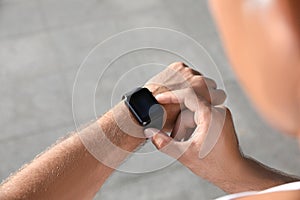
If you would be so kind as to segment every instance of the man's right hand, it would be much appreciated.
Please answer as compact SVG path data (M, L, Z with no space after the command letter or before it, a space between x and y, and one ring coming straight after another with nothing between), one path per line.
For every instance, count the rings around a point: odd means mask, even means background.
M222 90L217 88L215 81L202 75L201 73L189 67L181 62L175 62L170 65L164 70L149 80L145 85L146 89L147 88L155 95L169 91L172 91L189 88L193 90L197 95L202 97L213 105L218 105L223 103L226 98L226 93ZM166 111L166 120L163 131L171 131L181 110L178 102L173 104L165 104L164 107Z
M244 159L239 149L238 141L235 132L230 112L227 108L223 107L213 106L204 98L196 94L192 89L188 88L164 93L157 96L157 100L163 104L170 104L179 103L183 109L180 114L173 130L170 136L163 132L154 133L152 140L155 146L161 151L177 159L197 175L213 183L227 191L232 191L232 184L236 184L235 178L239 168L243 163ZM153 133L158 130L146 130L146 135Z
M157 100L162 104L172 104L176 103L181 104L182 109L170 136L162 131L151 129L144 130L147 137L152 137L153 144L157 147L157 149L178 160L184 165L197 175L213 183L228 193L233 193L247 191L257 191L266 189L274 186L299 180L298 178L288 175L272 169L250 158L244 157L240 150L230 111L227 107L214 106L201 96L197 95L190 87L185 89L177 90L170 92L166 92L156 96Z

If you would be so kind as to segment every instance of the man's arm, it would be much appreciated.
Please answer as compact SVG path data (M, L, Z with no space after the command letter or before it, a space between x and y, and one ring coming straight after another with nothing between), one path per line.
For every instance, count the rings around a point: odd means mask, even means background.
M240 150L233 123L232 117L229 109L224 107L213 106L200 96L195 95L191 90L187 89L171 91L157 96L157 100L162 104L181 103L186 110L181 113L175 125L170 137L161 130L152 137L153 144L161 151L179 160L184 165L197 175L209 181L222 189L228 193L235 193L247 191L258 191L279 185L292 182L299 181L300 179L265 166L257 161L245 157ZM149 129L148 131L158 131ZM191 128L194 132L190 133Z
M15 199L92 199L96 193L114 170L121 163L127 158L129 154L142 144L145 140L142 129L131 115L126 106L121 102L107 113L90 126L60 142L39 156L3 183L0 186L0 199L6 200ZM222 103L225 99L225 95L224 91L216 89L216 85L214 81L204 77L198 72L188 67L181 62L177 62L170 65L163 71L146 83L146 87L155 95L167 91L184 88L192 88L199 95L203 96L208 101L214 104ZM180 111L179 104L169 104L164 106L166 111L166 121L164 125L164 130L171 130ZM223 98L214 98L217 96ZM208 93L212 90L212 94Z
M79 134L75 133L56 145L38 157L31 163L23 167L19 172L12 176L0 186L0 199L6 200L7 199L92 199L96 193L114 170L114 168L107 166L99 161L87 151L80 138ZM82 130L80 134L86 135L88 134L91 140L107 139L129 152L133 151L141 144L145 141L145 139L132 136L120 130L114 118L120 116L113 116L114 112L121 114L127 112L125 105L123 101L93 124ZM121 163L129 154L119 155L118 160L111 160L115 163ZM98 147L100 151L106 152L109 147L108 143L104 143ZM132 123L133 118L123 118L124 123ZM99 128L90 131L92 126L97 127L101 126L101 133ZM134 134L142 134L142 128ZM112 156L103 154L104 159Z
M300 181L299 177L293 176L269 167L263 164L252 158L248 157L243 157L243 161L238 167L235 174L234 178L226 184L223 184L223 187L227 188L228 192L233 193L233 192L252 191L258 191L267 189L276 186L284 184L293 182Z

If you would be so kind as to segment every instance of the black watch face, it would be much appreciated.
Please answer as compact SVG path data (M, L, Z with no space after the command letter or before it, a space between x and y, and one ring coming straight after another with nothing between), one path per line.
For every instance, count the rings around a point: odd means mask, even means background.
M144 126L150 123L151 121L151 113L155 113L158 109L161 109L159 104L155 98L149 90L145 88L141 88L131 95L130 98L127 103L128 103L135 115L138 119L139 123Z

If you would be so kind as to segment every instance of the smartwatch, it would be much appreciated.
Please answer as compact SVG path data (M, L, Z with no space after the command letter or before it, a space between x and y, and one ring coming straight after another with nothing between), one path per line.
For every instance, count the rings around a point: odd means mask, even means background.
M152 94L147 88L143 88L139 87L125 94L122 98L129 109L140 125L144 127L144 129L149 128L155 128L161 130L163 125L163 122L164 110Z

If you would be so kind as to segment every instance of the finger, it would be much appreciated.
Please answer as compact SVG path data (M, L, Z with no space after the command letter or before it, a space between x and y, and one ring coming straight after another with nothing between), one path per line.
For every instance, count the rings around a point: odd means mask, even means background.
M207 131L197 134L197 139L201 144L201 148L198 155L200 159L201 159L207 156L213 149L217 143L222 132L224 127L226 116L226 109L225 109L221 107L214 107L211 111L210 118L209 122L205 123L209 126L207 126ZM199 131L203 131L203 127L202 130L199 129Z
M193 127L194 129L196 125L194 121L194 113L188 110L183 110L178 117L174 127L172 131L171 136L174 140L178 141L182 141L183 138L185 140L188 136L185 135L189 135L190 137L190 131Z
M156 134L160 131L159 130L154 128L147 128L149 129L145 129L144 132L146 138L151 138Z
M204 80L207 86L207 87L215 89L217 88L217 86L216 82L212 79L205 77L204 76Z
M194 98L196 101L197 96L196 95L191 88L187 88L183 89L177 90L165 92L157 95L156 98L159 103L164 104L180 104L184 103L185 95L187 95L188 94L190 98Z
M210 122L210 117L212 106L204 98L200 96L196 96L193 90L189 88L186 89L178 90L164 93L159 96L157 96L157 99L162 103L178 103L182 105L182 107L186 108L191 111L195 113L194 116L194 122L198 125L204 128L202 129L207 131L207 127Z
M195 93L194 91L189 91L193 89L189 88L188 88L186 89L178 90L165 92L165 93L158 94L156 97L157 101L162 104L179 104L183 103L184 99L184 95L193 93L193 97L194 99L196 94L201 98L203 98L203 95L198 95L199 92ZM213 105L218 105L223 104L227 97L226 94L223 90L219 89L212 89L207 92L205 92L205 94L204 98L207 102L212 104ZM205 96L209 96L207 97L205 97Z
M202 75L200 72L188 66L187 64L183 63L181 64L186 68L188 68L193 75Z
M187 146L185 143L181 144L181 142L178 142L172 139L172 138L162 131L155 130L151 129L147 129L145 130L146 132L151 131L149 132L154 131L155 133L152 138L152 142L157 149L162 152L176 159L178 159L184 152L187 148ZM159 132L156 132L157 131Z
M177 90L168 92L162 93L156 96L156 100L157 99L159 103L164 104L181 104L185 107L189 109L190 111L195 112L203 107L209 107L209 103L201 96L197 96L194 91L190 88L186 88L186 89Z
M196 124L200 123L203 118L203 116L199 114L208 113L209 111L211 106L204 98L200 96L196 96L192 89L188 88L187 89L177 90L170 92L166 92L161 94L156 97L158 101L159 102L163 104L180 104L182 109L186 108L193 112L196 114L194 116L194 120ZM199 110L203 112L201 112L196 113L195 112L199 111Z
M178 100L177 98L175 94L174 95L174 90L173 92L169 91L167 92L161 93L155 96L156 100L161 104L179 104L180 102L179 98Z
M206 77L200 76L194 76L193 78L192 85L191 85L197 95L200 96L204 97L206 100L207 101L213 105L219 105L219 103L222 98L219 97L214 95L220 95L221 91L223 93L221 94L225 94L225 92L220 90L217 90L217 86L216 82L212 79ZM218 92L215 92L216 89ZM224 95L223 95L220 96L224 97ZM226 99L226 94L225 97ZM217 100L219 101L216 101Z
M185 89L181 90L177 90L172 92L164 93L161 97L157 98L162 101L168 103L167 101L179 103L184 107L191 111L195 113L194 115L194 119L193 119L195 123L198 127L197 128L199 131L196 133L198 136L206 133L209 127L211 119L211 111L212 107L203 97L199 96L197 97L193 91L194 90L188 89ZM176 127L175 131L180 128Z
M211 89L213 90L209 90L209 94L211 99L211 104L214 105L219 105L224 103L227 97L225 92L223 90L219 89Z

